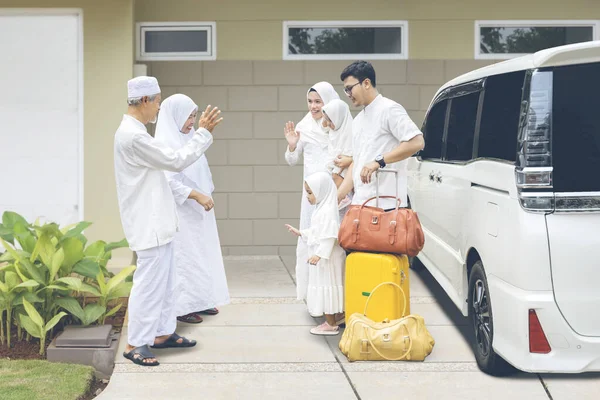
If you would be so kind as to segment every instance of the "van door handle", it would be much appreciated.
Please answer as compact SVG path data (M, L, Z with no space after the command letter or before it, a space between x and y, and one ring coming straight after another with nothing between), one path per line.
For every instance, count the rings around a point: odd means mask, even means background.
M438 172L435 177L436 182L438 183L442 183L442 177L441 173Z

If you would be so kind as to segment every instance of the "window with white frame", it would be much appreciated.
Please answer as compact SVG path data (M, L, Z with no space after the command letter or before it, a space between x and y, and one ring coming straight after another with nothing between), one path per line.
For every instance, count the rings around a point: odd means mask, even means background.
M408 21L283 21L283 59L290 60L324 60L347 59L408 59Z
M141 22L136 24L136 32L137 52L136 57L138 61L153 61L216 60L216 24L212 22Z
M525 21L514 20L510 21L475 21L475 58L482 59L504 59L534 53L540 50L558 46L596 40L600 37L598 21L583 21L579 20L569 21L562 20L556 21L545 20L535 21Z

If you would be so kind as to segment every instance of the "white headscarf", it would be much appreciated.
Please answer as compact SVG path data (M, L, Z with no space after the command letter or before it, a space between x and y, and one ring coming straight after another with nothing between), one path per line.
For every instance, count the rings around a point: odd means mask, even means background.
M334 99L323 107L323 111L333 123L336 129L330 129L329 136L334 148L335 148L336 156L340 154L352 156L352 125L353 119L348 104L340 99Z
M316 199L316 207L312 215L310 228L305 231L308 245L318 245L320 240L325 239L333 238L337 239L340 225L337 197L337 188L330 174L323 172L317 172L306 178L306 182L310 188Z
M155 134L155 138L166 145L173 150L177 150L184 146L193 136L193 127L191 132L184 135L181 131L188 118L198 107L189 96L181 94L175 94L167 98L162 102L157 122ZM193 183L194 188L206 195L211 195L214 187L210 170L206 157L203 154L198 160L180 173L170 172L167 171L167 176L172 177L182 173L189 182L182 182L188 186Z
M296 125L296 131L300 133L300 139L308 143L317 144L323 146L327 146L328 142L327 130L322 127L321 120L315 120L309 111L302 120ZM331 84L323 81L312 86L307 92L307 98L310 92L310 91L314 89L323 101L324 105L326 105L334 99L339 99L339 96Z

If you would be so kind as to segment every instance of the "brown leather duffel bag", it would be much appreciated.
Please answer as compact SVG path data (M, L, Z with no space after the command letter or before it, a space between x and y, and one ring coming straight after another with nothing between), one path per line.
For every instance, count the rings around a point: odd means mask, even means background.
M404 254L415 257L424 247L424 236L420 222L417 215L413 210L399 207L400 201L397 196L381 196L377 196L369 199L361 205L354 205L350 207L341 224L338 239L340 246L346 250L399 254ZM380 198L393 198L397 200L395 209L387 212L378 207L366 206L370 201ZM382 172L398 172L393 170L382 170Z

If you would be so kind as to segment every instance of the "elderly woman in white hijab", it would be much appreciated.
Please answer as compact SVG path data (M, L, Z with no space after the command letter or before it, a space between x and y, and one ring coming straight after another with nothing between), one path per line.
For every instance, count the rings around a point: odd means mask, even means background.
M288 147L285 154L285 159L291 167L297 165L301 154L303 154L304 162L304 179L317 172L327 172L328 146L329 142L328 135L328 129L322 126L323 112L322 107L334 99L340 98L331 84L327 82L319 82L311 87L307 93L307 102L309 111L296 127L292 121L286 123L284 131L288 143ZM297 299L305 300L308 287L308 270L306 262L308 258L308 250L306 241L299 236L296 251L296 267ZM311 216L314 208L306 198L306 193L303 187L303 192L301 200L300 229L306 229L310 227Z
M289 231L301 237L307 241L309 258L306 262L308 270L308 287L306 299L308 310L311 316L316 317L325 315L325 323L311 329L311 333L317 335L336 335L340 332L336 315L344 312L344 271L346 254L337 241L340 224L339 220L337 196L337 188L330 174L326 172L316 172L305 179L305 190L308 201L316 207L312 215L310 228L299 230L289 225L285 225Z
M230 300L222 256L214 209L214 203L211 197L214 187L212 177L206 157L203 155L200 159L180 173L166 172L175 200L180 221L180 228L174 239L174 252L177 275L175 310L179 321L191 323L202 323L201 313L215 315L218 311L217 306L228 304ZM155 138L176 151L188 142L196 119L198 107L189 97L182 94L175 94L162 101L156 128Z

